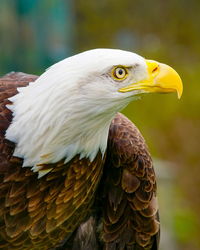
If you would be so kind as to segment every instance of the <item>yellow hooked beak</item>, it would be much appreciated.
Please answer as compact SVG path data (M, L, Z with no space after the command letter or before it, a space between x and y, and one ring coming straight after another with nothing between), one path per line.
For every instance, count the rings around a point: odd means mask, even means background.
M176 71L168 65L156 62L157 61L150 60L146 60L148 75L147 79L129 85L123 88L119 89L120 92L127 92L135 90L144 90L144 92L149 93L156 92L160 93L164 93L177 92L178 96L179 100L180 99L182 94L183 88L182 81L180 77Z

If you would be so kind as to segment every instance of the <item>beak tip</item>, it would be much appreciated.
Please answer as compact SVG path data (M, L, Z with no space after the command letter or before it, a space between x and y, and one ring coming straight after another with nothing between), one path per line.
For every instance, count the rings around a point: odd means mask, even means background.
M181 99L183 91L183 89L179 90L177 90L177 96L179 100Z
M182 80L180 79L180 82L178 88L177 88L177 95L178 95L178 99L181 99L182 96L182 93L183 93L183 84L182 84ZM180 78L180 77L179 77Z

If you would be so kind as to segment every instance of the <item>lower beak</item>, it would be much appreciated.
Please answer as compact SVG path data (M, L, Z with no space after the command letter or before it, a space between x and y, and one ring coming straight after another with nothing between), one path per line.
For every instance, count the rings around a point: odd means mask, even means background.
M146 60L148 75L147 79L129 85L119 90L121 92L127 92L137 90L142 90L142 92L149 93L157 92L158 93L164 93L177 92L178 98L180 99L182 94L183 88L182 81L180 77L176 71L168 65L160 63L150 60Z

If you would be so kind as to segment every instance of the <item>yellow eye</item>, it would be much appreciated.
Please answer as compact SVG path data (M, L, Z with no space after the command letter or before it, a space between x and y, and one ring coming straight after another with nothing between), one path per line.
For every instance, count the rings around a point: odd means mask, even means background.
M123 80L127 77L127 73L128 74L126 69L123 67L118 67L114 68L113 72L112 72L115 79L119 80Z

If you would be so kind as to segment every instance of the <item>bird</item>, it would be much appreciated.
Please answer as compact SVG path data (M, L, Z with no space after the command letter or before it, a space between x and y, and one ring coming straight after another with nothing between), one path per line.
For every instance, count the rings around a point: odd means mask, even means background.
M180 99L183 89L181 78L175 70L169 66L153 60L148 60L135 53L118 49L108 49L100 48L86 51L67 58L53 65L39 76L27 74L20 72L12 72L0 78L0 214L0 249L38 249L74 249L95 250L99 249L114 250L158 250L159 244L160 225L158 210L156 178L150 153L143 137L135 125L125 116L119 112L131 102L148 93L165 93L176 92Z

